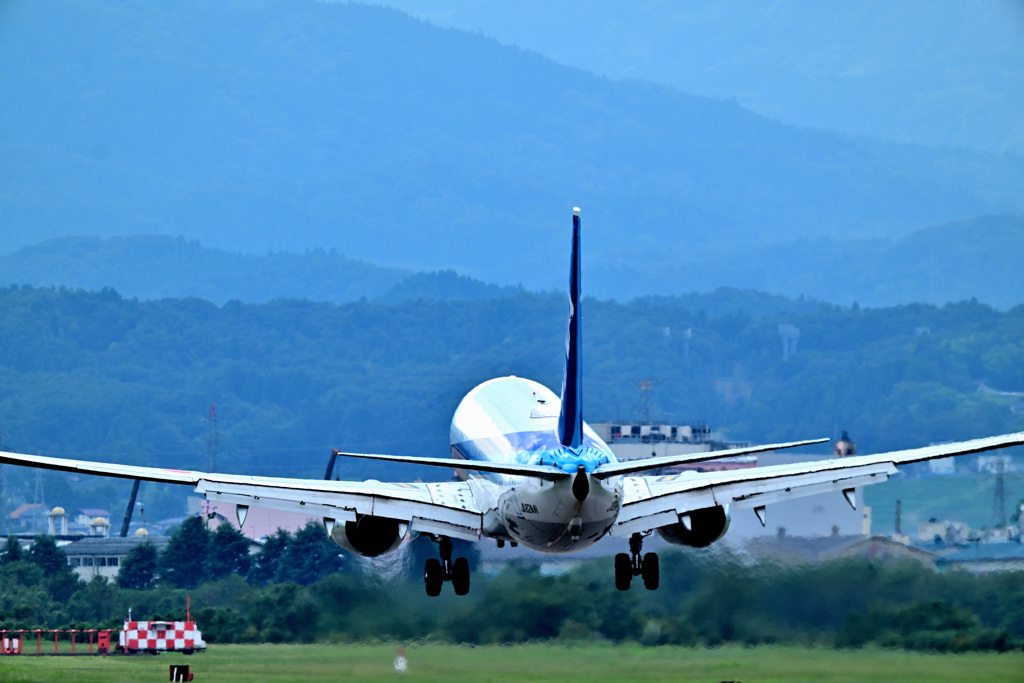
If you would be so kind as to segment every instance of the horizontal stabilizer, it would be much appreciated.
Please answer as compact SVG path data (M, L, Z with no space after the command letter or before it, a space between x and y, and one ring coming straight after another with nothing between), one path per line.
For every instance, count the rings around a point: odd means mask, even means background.
M613 476L628 474L679 465L701 462L730 457L791 448L828 442L827 438L816 439L784 443L752 446L725 450L655 457L600 465L594 472L593 476L599 479L606 479Z
M554 467L542 465L530 465L514 463L501 463L451 458L436 458L430 457L351 453L338 453L342 456L440 467L452 469L487 472L519 476L528 476L553 481L566 478L571 475Z

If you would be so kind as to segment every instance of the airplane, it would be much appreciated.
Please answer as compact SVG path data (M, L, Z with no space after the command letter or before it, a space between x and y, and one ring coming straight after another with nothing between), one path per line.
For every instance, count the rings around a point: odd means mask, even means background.
M901 451L738 470L663 476L648 473L664 467L820 443L829 439L815 439L686 455L671 455L619 462L610 448L583 420L581 305L581 224L579 207L573 209L568 315L561 396L536 381L512 376L493 379L473 388L460 402L450 425L450 458L333 452L342 456L456 469L458 481L390 483L297 479L197 472L0 452L0 463L191 486L209 501L235 505L240 527L251 505L321 517L326 533L342 548L369 558L395 551L407 537L425 535L438 544L438 557L425 561L424 579L426 594L436 597L448 581L457 595L469 593L470 569L465 557L453 559L453 539L495 541L498 547L520 544L543 553L561 554L582 550L607 537L625 542L629 552L614 555L614 580L618 589L627 590L638 575L650 591L659 585L659 562L657 553L643 553L643 540L654 533L675 546L706 547L725 536L734 512L750 509L764 526L767 506L783 500L835 491L855 507L855 487L883 482L903 464L1024 444L1024 432Z

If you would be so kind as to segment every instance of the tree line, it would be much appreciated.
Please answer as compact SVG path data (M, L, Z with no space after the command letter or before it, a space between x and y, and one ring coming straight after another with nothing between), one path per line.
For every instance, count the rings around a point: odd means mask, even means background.
M39 536L28 551L13 550L9 543L0 557L0 628L118 628L130 606L136 619L182 619L186 594L190 596L196 621L208 643L242 643L432 639L465 644L510 644L532 641L600 640L658 645L693 645L795 643L839 647L879 646L946 652L1024 650L1024 572L975 575L964 572L935 573L916 565L847 559L811 564L751 564L725 550L703 551L676 549L662 554L662 586L655 592L615 590L608 559L586 560L563 574L547 575L530 562L513 561L492 572L475 571L470 595L459 599L447 592L432 600L424 595L418 560L425 538L381 564L341 555L314 524L294 534L280 533L249 558L226 551L213 558L210 544L234 538L223 526L210 534L199 521L184 525L156 563L155 578L138 584L146 543L136 548L114 584L98 577L84 583L76 577L50 537ZM185 571L185 553L199 552L199 572Z
M322 579L328 574L345 569L345 556L341 549L326 537L323 527L312 522L293 534L283 529L264 539L256 552L252 552L253 543L231 524L222 523L211 532L199 515L186 519L174 532L164 550L159 552L153 543L143 542L133 547L121 564L116 581L121 588L147 590L159 584L188 589L232 575L243 577L254 585L290 582L305 586Z

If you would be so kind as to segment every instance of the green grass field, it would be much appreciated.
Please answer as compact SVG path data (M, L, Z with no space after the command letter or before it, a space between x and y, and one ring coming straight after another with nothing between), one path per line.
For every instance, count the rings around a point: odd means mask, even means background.
M783 681L886 683L890 681L1024 682L1024 653L940 655L874 649L839 651L827 649L772 646L749 648L734 646L711 649L599 645L528 645L512 647L465 647L431 644L405 646L409 672L400 677L393 668L396 645L335 645L214 645L209 652L190 657L174 654L103 658L41 657L0 657L0 681L7 683L133 683L168 680L168 665L180 663L191 664L196 683L233 683L395 680L456 682L461 681L741 681L748 683Z

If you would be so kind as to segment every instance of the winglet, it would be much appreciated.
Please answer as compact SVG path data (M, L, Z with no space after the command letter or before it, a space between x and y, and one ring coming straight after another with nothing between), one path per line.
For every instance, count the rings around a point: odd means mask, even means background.
M570 271L569 294L570 304L566 335L566 358L563 381L558 429L558 435L562 446L569 448L579 448L582 444L583 420L581 398L580 307L580 208L573 207L573 229Z

